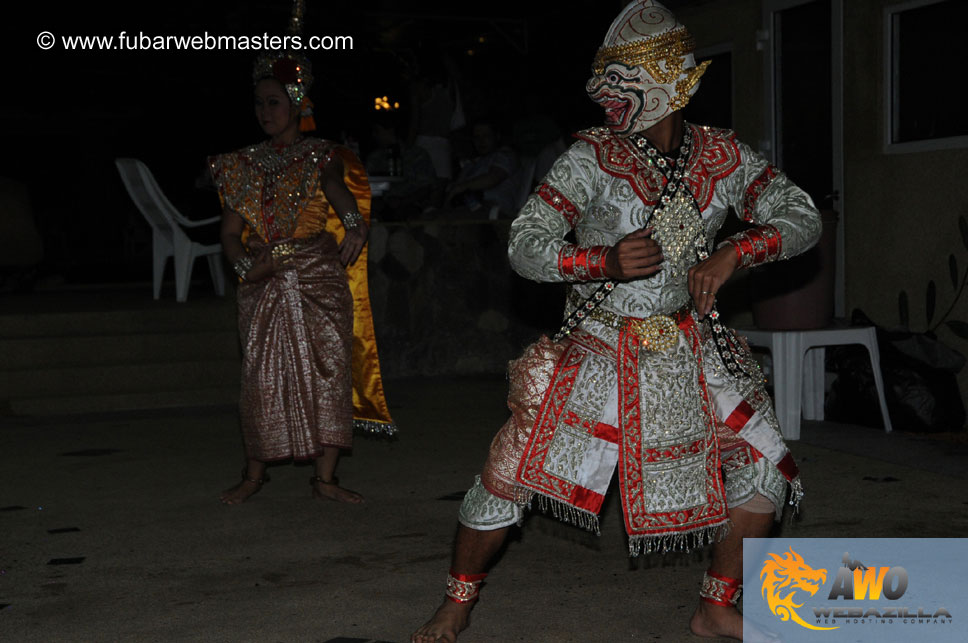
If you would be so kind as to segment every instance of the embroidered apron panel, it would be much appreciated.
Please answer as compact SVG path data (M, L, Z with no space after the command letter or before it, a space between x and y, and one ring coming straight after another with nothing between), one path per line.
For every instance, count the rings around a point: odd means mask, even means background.
M642 350L634 336L623 332L620 337L619 358L619 411L621 436L619 470L626 527L630 537L652 537L717 528L728 520L714 419L707 397L700 361L699 342L694 321L690 318L681 324L682 332L677 345L669 351L657 352Z
M615 378L614 360L591 350L588 346L566 339L566 348L559 361L534 426L517 475L518 484L544 496L592 514L598 514L618 456L617 447L618 434L615 426L604 423L609 400L614 400Z
M728 520L714 422L706 395L692 318L687 319L675 348L663 353L641 349L635 337L621 332L619 354L594 352L586 333L564 342L565 349L558 362L518 470L517 483L529 491L590 514L597 514L617 462L627 532L634 537L657 537L719 527Z

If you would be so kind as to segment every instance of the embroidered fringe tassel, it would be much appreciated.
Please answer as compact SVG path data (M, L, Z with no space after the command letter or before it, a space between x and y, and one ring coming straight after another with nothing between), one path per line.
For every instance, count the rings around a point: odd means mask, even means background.
M513 501L517 504L529 510L531 509L531 503L535 493L529 489L519 486L514 486L513 493L514 496Z
M798 514L800 503L804 495L802 483L798 475L796 478L789 482L790 488L790 494L789 503L793 508L793 513L794 515Z
M719 542L728 534L731 528L731 522L727 522L721 525L703 528L692 532L657 536L629 536L629 557L635 557L641 554L649 554L655 552L667 553L671 551L686 552Z
M353 428L355 432L361 433L365 436L379 438L383 437L390 438L396 438L398 433L398 429L395 424L372 420L360 419L353 419Z
M555 499L539 494L533 494L537 496L539 510L545 513L551 513L552 516L561 521L581 528L594 533L600 535L599 523L598 516L592 513L572 506L559 500Z

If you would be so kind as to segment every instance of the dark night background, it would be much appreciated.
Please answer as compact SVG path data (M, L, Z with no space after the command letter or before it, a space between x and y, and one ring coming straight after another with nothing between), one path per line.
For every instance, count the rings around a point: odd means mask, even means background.
M46 52L36 46L36 37L43 30L62 36L137 34L178 36L284 34L291 10L291 1L178 0L162 3L34 3L4 25L4 52L7 68L0 132L4 149L0 174L28 184L34 216L44 238L45 254L41 276L76 283L150 279L150 232L126 194L112 162L118 156L134 156L145 160L174 204L195 219L216 214L219 207L213 193L194 187L208 155L238 148L263 138L251 111L251 51L64 51L60 44ZM433 74L445 54L456 61L467 120L495 116L508 129L537 114L549 116L564 135L600 122L599 110L584 95L590 60L622 2L601 3L586 12L552 1L465 3L393 2L350 3L307 0L305 35L352 35L353 51L319 51L311 54L316 80L310 95L316 104L317 136L334 139L355 138L366 154L375 96L387 95L401 103L401 116L406 124L409 78L416 66Z

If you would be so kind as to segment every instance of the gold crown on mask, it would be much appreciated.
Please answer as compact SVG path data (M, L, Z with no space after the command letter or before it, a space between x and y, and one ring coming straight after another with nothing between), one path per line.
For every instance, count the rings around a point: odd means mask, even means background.
M611 46L604 46L599 49L593 62L592 69L595 74L601 74L606 66L613 62L620 62L630 66L638 66L648 62L656 62L664 60L672 56L681 56L695 51L695 41L692 35L684 28L680 28L644 39Z
M680 109L688 103L690 97L689 92L696 84L711 61L705 61L688 70L683 71L684 56L695 51L695 38L683 27L644 39L611 46L604 46L599 49L592 64L593 73L600 76L608 64L619 62L630 67L642 66L657 83L668 84L679 79L676 83L677 94L670 103L672 110Z

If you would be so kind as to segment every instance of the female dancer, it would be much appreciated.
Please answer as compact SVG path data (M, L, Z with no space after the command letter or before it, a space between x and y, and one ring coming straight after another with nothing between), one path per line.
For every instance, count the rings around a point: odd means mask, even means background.
M353 339L353 302L345 267L356 262L367 240L368 227L347 182L368 201L368 187L361 164L350 151L332 142L303 136L302 131L311 119L311 104L306 96L312 78L307 61L285 53L276 58L261 57L254 70L256 118L269 140L210 160L210 166L224 207L221 234L224 253L241 280L238 292L239 328L244 351L240 410L246 460L241 482L220 494L223 504L239 504L261 489L266 480L266 462L290 459L315 461L315 473L310 480L314 497L353 503L363 502L363 496L340 486L334 473L341 450L351 447L353 423L352 359Z

